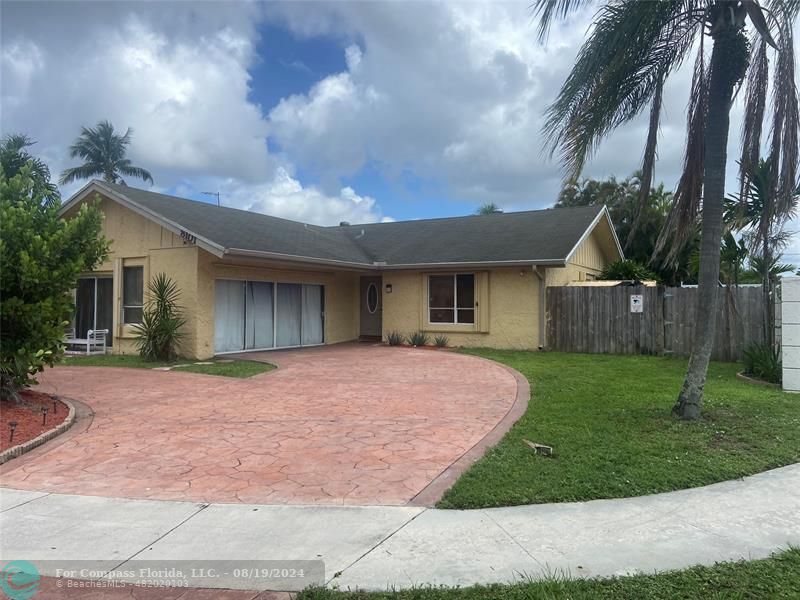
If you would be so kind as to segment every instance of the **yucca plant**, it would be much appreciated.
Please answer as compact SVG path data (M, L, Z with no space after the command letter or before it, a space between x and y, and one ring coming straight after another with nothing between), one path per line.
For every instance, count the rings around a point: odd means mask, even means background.
M429 335L423 332L417 331L409 336L409 343L413 346L424 346L428 344L429 340Z
M390 346L395 346L402 345L405 340L405 336L400 333L396 331L392 331L387 334L387 341Z
M159 361L171 361L178 357L178 348L183 335L182 328L187 321L183 316L183 309L178 303L180 291L175 282L162 272L152 278L148 285L149 297L143 311L141 324L134 325L136 332L136 343L140 356L148 360Z
M447 347L449 343L449 338L445 335L441 334L435 336L434 341L435 345L440 348Z

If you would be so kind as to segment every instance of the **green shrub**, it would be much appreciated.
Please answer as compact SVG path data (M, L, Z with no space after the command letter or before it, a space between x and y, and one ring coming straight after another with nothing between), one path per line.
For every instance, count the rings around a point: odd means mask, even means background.
M136 333L136 343L140 356L148 360L159 361L170 361L177 358L177 350L183 335L181 329L186 321L182 314L182 309L178 304L180 292L176 284L165 273L158 273L148 284L149 298L142 313L142 322L134 326Z
M657 275L641 264L633 260L623 259L607 264L598 277L599 280L631 280L635 281L652 280L657 280Z
M438 335L435 335L434 342L436 346L441 348L443 347L447 347L449 343L449 341L448 337L442 334Z
M37 178L32 175L32 163L28 161L14 176L7 177L4 168L0 168L0 295L0 397L18 399L18 390L36 383L36 374L55 364L63 354L65 328L73 314L74 306L71 293L81 272L91 271L106 256L108 244L101 234L102 214L92 202L84 204L67 219L58 218L59 202L53 200L46 173ZM6 164L4 153L2 165Z
M427 334L423 332L417 331L409 336L409 343L413 346L424 346L428 344L430 338Z
M392 331L387 334L387 341L390 346L395 346L402 345L405 341L405 336L397 331Z
M769 382L779 384L782 380L782 363L779 350L765 343L756 343L747 348L744 352L744 374Z

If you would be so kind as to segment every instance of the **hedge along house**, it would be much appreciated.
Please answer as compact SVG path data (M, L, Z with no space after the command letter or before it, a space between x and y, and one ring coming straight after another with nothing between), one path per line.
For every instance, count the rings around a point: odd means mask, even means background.
M112 243L107 261L79 279L76 291L76 333L82 337L88 329L109 329L114 353L135 353L133 325L140 321L150 278L161 271L178 283L187 320L181 351L187 357L202 359L223 353L321 345L360 339L385 339L389 332L408 334L417 331L447 336L451 345L531 349L544 347L545 287L595 278L606 264L624 256L605 207L570 208L374 224L323 227L92 180L61 207L61 215L67 217L82 203L98 199L104 216L103 233Z

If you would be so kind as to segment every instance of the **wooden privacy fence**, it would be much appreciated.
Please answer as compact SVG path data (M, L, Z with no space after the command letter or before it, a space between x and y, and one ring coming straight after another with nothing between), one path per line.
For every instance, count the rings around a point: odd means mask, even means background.
M548 349L573 352L635 354L678 355L688 356L691 352L697 293L697 288L650 287L640 286L576 287L548 287L546 293L546 314L547 322L546 345ZM734 361L741 359L743 351L752 343L764 341L763 322L763 295L760 287L741 287L737 289L720 288L716 335L712 356L713 360ZM641 295L641 312L632 312L632 295Z

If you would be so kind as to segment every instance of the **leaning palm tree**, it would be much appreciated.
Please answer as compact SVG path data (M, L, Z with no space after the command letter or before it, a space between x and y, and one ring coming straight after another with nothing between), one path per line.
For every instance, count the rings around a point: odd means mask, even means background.
M66 169L61 175L59 183L63 185L81 179L89 179L100 175L106 182L127 185L122 176L136 177L154 183L151 174L143 168L132 165L130 160L125 157L126 152L131 140L132 129L128 128L125 134L121 136L115 132L113 125L107 121L100 121L95 128L82 127L81 134L70 148L70 157L83 159L84 163L79 166Z
M800 6L795 0L769 0L764 9L754 0L608 0L600 5L589 34L564 85L548 110L545 127L550 151L562 160L568 177L577 177L599 140L649 107L650 127L644 154L642 191L650 188L655 162L663 83L696 51L687 115L688 131L683 170L667 222L657 244L656 255L666 250L667 259L675 261L692 235L702 209L701 256L694 342L686 377L672 413L684 419L697 419L701 412L703 394L715 331L722 217L731 104L736 90L755 68L759 76L769 83L769 69L759 62L773 49L776 64L771 82L773 116L771 149L782 172L778 178L782 188L794 187L798 158L798 102L794 79L792 27ZM545 40L551 23L588 4L591 0L535 0L532 8L540 23L540 38ZM754 100L746 102L745 135L749 149L760 145L764 108L757 105L765 96L753 92ZM712 45L710 56L705 53L709 39Z

